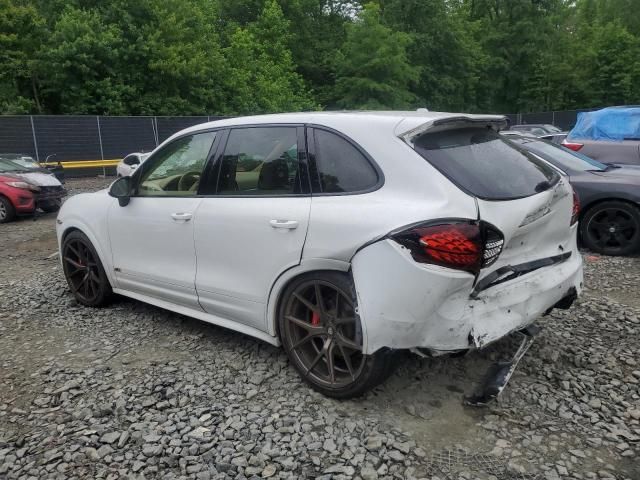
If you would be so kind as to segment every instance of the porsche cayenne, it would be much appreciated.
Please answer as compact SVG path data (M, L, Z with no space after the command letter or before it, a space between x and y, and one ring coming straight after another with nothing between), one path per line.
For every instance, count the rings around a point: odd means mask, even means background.
M332 113L316 112L225 119L192 127L177 133L160 145L132 176L117 179L108 190L78 195L65 202L56 223L62 263L69 287L79 302L90 307L105 305L112 294L120 294L250 335L285 349L293 365L311 386L327 395L342 398L357 396L383 380L393 367L392 352L402 349L416 349L436 355L483 347L534 322L543 313L574 298L582 285L582 261L576 247L577 205L568 180L538 158L501 137L497 131L505 126L505 117L427 112L384 112Z

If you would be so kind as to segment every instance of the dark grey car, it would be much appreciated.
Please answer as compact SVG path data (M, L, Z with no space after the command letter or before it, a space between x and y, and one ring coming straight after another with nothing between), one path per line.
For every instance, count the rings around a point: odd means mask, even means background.
M596 252L609 255L626 255L636 252L640 247L640 166L604 164L579 153L568 150L558 145L543 140L512 136L509 139L528 151L542 158L569 176L570 182L577 193L581 205L580 222L580 237L586 247Z

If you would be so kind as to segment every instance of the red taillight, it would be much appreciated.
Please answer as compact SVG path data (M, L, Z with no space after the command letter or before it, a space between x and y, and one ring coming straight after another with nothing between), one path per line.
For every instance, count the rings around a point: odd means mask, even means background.
M571 220L570 225L574 225L577 221L578 222L580 210L580 205L579 198L575 190L573 190L573 203Z
M481 268L492 264L500 254L504 240L499 231L493 227L483 223L482 224L472 221L451 221L453 222L417 226L393 235L393 239L410 250L412 256L417 262L433 264L477 274Z
M573 142L569 142L565 140L562 142L562 146L563 146L573 151L579 151L584 145L584 144Z

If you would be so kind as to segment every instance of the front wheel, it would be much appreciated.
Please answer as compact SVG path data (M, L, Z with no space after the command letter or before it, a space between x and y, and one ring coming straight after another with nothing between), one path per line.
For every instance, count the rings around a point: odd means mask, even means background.
M61 251L64 273L69 286L77 301L84 306L97 307L107 304L112 294L112 290L102 265L95 249L86 235L79 231L73 231L65 237Z
M14 219L15 215L15 209L12 204L6 197L0 196L0 223L5 223L9 222Z
M303 378L311 387L325 395L336 398L350 398L358 396L382 382L392 371L390 352L381 351L371 355L363 355L363 336L353 284L347 275L335 272L318 272L304 275L294 280L285 291L279 309L279 329L282 342L291 362Z
M640 246L640 212L636 206L620 201L608 201L599 204L588 210L581 221L581 235L584 245L591 250L606 255L627 255L635 252Z

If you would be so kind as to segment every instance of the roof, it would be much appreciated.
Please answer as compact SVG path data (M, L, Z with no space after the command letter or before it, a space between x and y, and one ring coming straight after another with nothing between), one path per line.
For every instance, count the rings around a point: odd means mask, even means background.
M473 120L484 120L496 122L503 122L506 117L499 115L487 115L443 112L419 111L336 111L329 112L325 111L309 112L285 113L238 117L223 119L192 126L173 135L169 140L180 134L195 132L211 128L239 125L245 125L301 123L321 125L338 129L350 124L362 125L364 121L369 125L383 125L393 130L397 136L423 125L445 118L463 118Z

